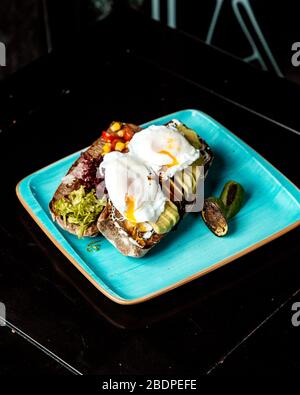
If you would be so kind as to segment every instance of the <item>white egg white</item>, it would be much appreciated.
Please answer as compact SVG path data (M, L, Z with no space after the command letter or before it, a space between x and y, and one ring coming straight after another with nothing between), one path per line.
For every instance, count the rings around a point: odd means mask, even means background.
M182 134L173 127L169 127L162 125L159 126L153 125L135 134L131 140L128 146L130 154L138 158L149 167L153 169L157 174L161 174L165 179L174 176L175 173L186 168L199 158L200 154L199 150L195 149L185 138Z
M115 151L105 155L103 161L100 166L100 172L105 176L105 185L110 199L118 211L126 218L132 222L138 223L147 221L156 222L158 218L163 211L165 206L166 198L163 193L160 186L156 175L151 168L147 167L142 161L135 156L128 153L126 154Z

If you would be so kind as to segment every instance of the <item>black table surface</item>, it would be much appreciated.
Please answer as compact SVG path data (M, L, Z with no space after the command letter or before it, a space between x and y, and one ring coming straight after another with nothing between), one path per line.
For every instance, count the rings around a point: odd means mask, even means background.
M20 179L32 172L88 145L114 119L141 123L181 109L196 108L208 113L248 143L299 186L299 122L296 104L300 97L299 88L290 83L254 69L236 59L181 33L165 28L130 11L127 15L112 15L62 51L47 56L14 75L0 86L1 201L0 238L0 301L6 304L7 326L0 329L0 374L70 373L85 374L181 374L242 375L300 371L300 329L291 324L293 302L300 301L299 229L294 230L257 250L207 275L158 298L136 306L119 306L98 292L55 247L24 210L15 194L15 186Z

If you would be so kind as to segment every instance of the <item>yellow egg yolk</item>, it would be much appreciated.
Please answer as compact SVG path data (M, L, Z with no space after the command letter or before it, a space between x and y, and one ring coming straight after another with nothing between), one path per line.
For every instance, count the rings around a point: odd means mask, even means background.
M126 208L125 215L126 219L132 223L136 223L135 212L135 204L134 197L126 195L125 201L126 203Z
M175 156L174 156L169 152L165 150L161 150L160 152L159 150L159 153L169 156L172 160L172 162L171 163L164 165L169 168L170 167L172 167L179 164L179 163L176 158Z

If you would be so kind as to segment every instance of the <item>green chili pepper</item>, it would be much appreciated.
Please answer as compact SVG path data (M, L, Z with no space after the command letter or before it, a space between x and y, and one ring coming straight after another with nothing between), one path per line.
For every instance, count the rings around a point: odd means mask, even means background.
M228 181L224 186L222 192L220 196L220 198L225 206L226 210L226 218L229 219L233 218L238 212L241 208L243 203L244 197L244 190L242 186L238 183L234 181Z
M228 231L228 225L226 217L226 209L221 199L213 197L208 197L210 198L205 199L203 208L201 212L202 217L204 221L207 226L216 236L221 237L226 235Z
M224 186L221 194L219 198L214 197L210 197L205 199L203 208L201 212L202 217L205 223L208 227L215 235L220 237L225 236L228 232L228 220L238 213L243 203L244 197L244 190L242 186L238 183L234 181L228 181Z

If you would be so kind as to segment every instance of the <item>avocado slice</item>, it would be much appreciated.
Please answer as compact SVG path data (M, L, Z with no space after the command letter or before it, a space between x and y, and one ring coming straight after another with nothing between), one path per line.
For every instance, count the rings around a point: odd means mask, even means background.
M155 223L151 222L150 223L154 230L157 234L163 234L169 232L175 225L178 221L179 219L179 215L178 210L176 206L173 202L169 201L167 201L165 205L165 208L163 212Z
M201 142L199 141L199 137L195 131L189 128L183 124L179 124L175 126L184 136L189 142L192 145L197 149L200 149L201 147Z
M186 197L196 193L196 189L198 174L194 165L191 170L178 172L175 176L175 178L169 180L170 185L163 186L163 189L167 196L169 196L169 187L173 191L172 200L181 201Z

